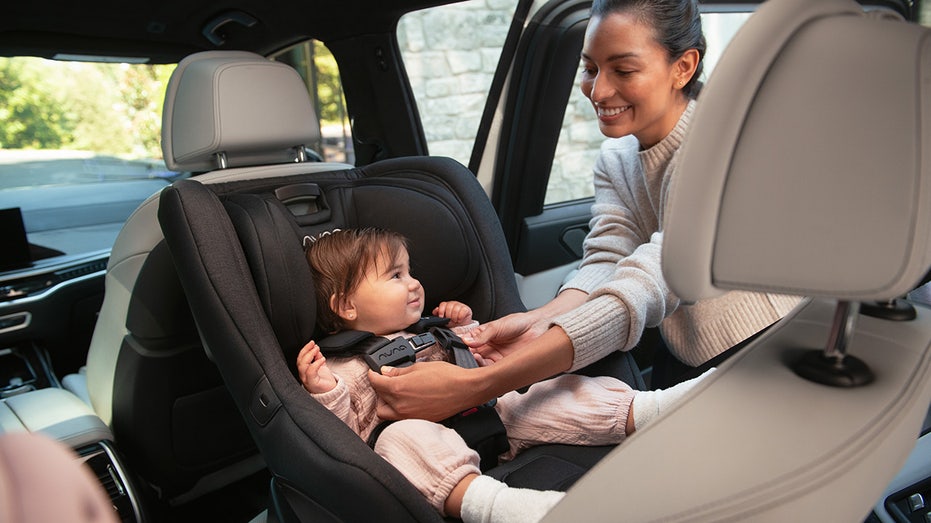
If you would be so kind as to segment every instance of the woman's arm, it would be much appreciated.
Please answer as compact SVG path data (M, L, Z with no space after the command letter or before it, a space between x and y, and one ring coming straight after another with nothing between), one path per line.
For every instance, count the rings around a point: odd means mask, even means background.
M588 294L576 289L568 289L540 308L525 312L513 313L493 321L478 326L462 337L472 350L487 360L498 361L510 352L537 338L549 329L554 318L579 306L587 300Z
M491 366L466 369L443 362L418 363L406 368L383 368L381 375L370 370L369 377L371 384L385 404L379 406L378 416L384 419L399 419L416 418L438 421L488 401L510 391L556 375L570 368L573 360L573 350L570 340L560 328L551 328L533 341L510 353L508 357Z
M611 276L617 263L634 252L639 245L648 241L651 233L658 228L657 213L658 200L654 202L652 197L652 185L644 179L639 166L638 141L631 136L626 138L605 140L593 170L594 200L588 234L583 243L583 258L576 274L564 285L563 289L576 289L590 294ZM657 186L656 195L660 194Z

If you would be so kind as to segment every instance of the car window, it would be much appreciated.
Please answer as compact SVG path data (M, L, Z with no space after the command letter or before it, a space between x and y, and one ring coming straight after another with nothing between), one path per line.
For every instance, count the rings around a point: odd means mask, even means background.
M605 138L600 132L589 101L580 92L578 75L568 103L547 187L544 204L554 204L593 196L592 171L600 146ZM716 64L722 51L738 29L751 14L747 12L707 12L702 14L702 22L707 44L702 79L706 79Z
M180 175L167 170L161 158L160 141L161 109L166 82L175 65L152 65L42 59L34 57L0 58L0 209L12 209L16 217L21 216L35 258L42 259L64 254L76 254L110 248L123 222L140 202Z
M166 84L176 64L146 64L108 63L106 58L78 57L53 60L34 57L0 57L0 212L0 230L14 235L24 228L30 252L26 262L0 262L1 270L63 255L78 255L110 249L124 221L145 199L178 178L192 175L168 171L161 153L161 116ZM276 58L295 67L305 80L316 103L323 138L320 144L308 144L323 160L352 163L353 158L348 121L335 60L324 45L310 41L283 51Z
M404 63L419 110L430 154L437 156L448 156L468 165L487 96L516 5L518 0L471 0L464 2L431 8L406 14L399 22L397 34Z
M290 65L295 68L304 80L314 101L322 138L321 143L310 146L320 157L322 161L354 164L355 158L352 146L351 129L337 63L328 48L321 41L311 40L291 47L269 57L275 60Z

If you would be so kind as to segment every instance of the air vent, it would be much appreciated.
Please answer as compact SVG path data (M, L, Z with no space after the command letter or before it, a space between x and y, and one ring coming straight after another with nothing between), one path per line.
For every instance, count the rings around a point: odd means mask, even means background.
M107 493L120 520L125 523L134 523L139 521L137 504L134 500L112 452L107 449L104 441L78 450L78 454L91 469Z
M106 271L108 259L97 260L61 270L12 281L8 284L0 285L0 302L16 299L38 294L58 285L88 275Z
M122 496L125 496L125 491L119 479L112 466L108 463L105 470L101 472L95 471L96 472L101 483L107 492L111 500L115 500Z
M89 274L106 270L107 260L99 260L94 262L89 263L73 268L64 271L60 271L55 273L59 281L65 281Z

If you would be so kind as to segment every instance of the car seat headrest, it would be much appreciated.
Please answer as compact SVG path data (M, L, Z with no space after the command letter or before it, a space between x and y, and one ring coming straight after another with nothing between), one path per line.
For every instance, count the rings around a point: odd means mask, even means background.
M694 301L733 288L857 301L888 300L907 293L928 271L931 258L931 30L877 13L865 13L853 0L772 0L763 4L737 33L703 89L669 189L662 263L669 286L685 301Z
M162 133L163 154L168 168L175 171L210 171L220 166L234 167L293 162L303 153L303 146L310 146L320 140L320 131L313 105L305 85L298 73L290 66L269 60L257 54L240 51L209 51L190 55L181 61L171 76L167 87L163 112ZM220 154L226 165L217 165Z

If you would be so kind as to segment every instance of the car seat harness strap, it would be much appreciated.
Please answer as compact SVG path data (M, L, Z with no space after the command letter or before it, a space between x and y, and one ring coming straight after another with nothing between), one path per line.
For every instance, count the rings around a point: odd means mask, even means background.
M348 357L361 355L370 368L379 373L382 366L405 367L416 362L416 353L434 345L438 344L449 352L450 358L456 365L466 368L475 368L478 364L465 342L451 330L445 327L449 320L432 316L426 316L406 330L416 334L408 339L401 336L390 339L367 332L350 330L326 337L317 343L326 357ZM469 446L479 454L481 462L480 469L484 471L497 465L498 456L509 449L506 430L494 406L497 401L493 399L487 403L474 407L443 420L442 424L457 431ZM386 421L378 425L372 433L367 442L373 449L379 435L392 422Z

